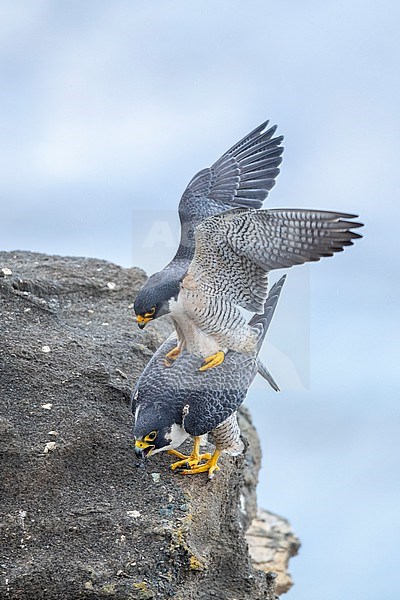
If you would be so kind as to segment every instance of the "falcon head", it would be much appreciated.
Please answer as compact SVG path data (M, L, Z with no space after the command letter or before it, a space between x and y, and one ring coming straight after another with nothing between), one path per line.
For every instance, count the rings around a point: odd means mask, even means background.
M167 314L170 312L169 301L173 298L177 298L179 291L179 282L175 280L167 280L167 274L160 272L152 275L140 290L134 302L134 308L138 325L140 329L144 328L148 322Z
M167 445L167 441L165 435L166 431L158 431L154 430L149 433L145 435L139 437L135 436L135 452L138 458L144 458L152 454L162 451Z
M135 453L138 458L143 458L164 451L170 450L179 447L188 436L188 435L179 424L173 424L169 427L164 427L158 430L153 430L144 435L135 435Z
M154 404L143 407L138 405L135 412L135 424L133 433L135 438L135 452L138 458L144 458L153 454L177 448L181 445L188 435L180 424L174 421L180 420L173 416L172 412L168 410L169 406L166 402L163 412L158 411Z

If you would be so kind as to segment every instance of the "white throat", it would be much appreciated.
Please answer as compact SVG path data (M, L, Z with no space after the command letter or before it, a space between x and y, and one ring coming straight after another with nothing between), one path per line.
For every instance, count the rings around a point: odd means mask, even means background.
M166 440L170 440L170 444L163 447L155 450L150 453L153 455L160 452L178 448L189 436L189 435L181 426L177 424L173 424L171 430L170 434L166 436Z

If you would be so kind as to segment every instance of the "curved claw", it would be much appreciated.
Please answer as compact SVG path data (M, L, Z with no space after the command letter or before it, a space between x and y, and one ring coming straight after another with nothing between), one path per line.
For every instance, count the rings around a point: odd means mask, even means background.
M225 358L225 354L223 351L219 351L219 352L204 359L203 365L199 368L199 371L205 371L209 369L213 368L222 364Z

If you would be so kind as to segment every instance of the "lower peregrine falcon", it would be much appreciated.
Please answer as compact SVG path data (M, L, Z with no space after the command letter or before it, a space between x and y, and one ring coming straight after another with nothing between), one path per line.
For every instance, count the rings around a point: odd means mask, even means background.
M180 459L171 465L172 470L185 466L184 474L208 472L210 477L219 468L217 463L220 454L224 451L234 455L241 453L244 448L236 418L236 411L245 399L249 386L259 370L258 355L276 307L286 275L272 287L265 304L263 314L254 316L248 324L257 339L253 354L229 352L222 366L202 373L198 373L199 358L184 350L169 370L164 367L164 355L177 343L173 335L162 345L150 361L142 374L132 395L132 407L135 417L134 433L136 454L141 458L164 451L169 451ZM200 453L200 437L207 433L212 433L216 447L213 455ZM189 436L194 436L194 447L190 456L184 455L176 450Z

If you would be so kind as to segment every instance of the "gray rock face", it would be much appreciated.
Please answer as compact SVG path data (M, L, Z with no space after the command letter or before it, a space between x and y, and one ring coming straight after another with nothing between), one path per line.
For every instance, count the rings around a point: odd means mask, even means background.
M261 509L259 509L257 514L246 533L246 537L254 566L258 569L268 572L272 570L277 573L277 593L281 594L286 592L292 587L293 583L290 575L287 570L290 558L296 555L300 547L300 542L293 532L288 521L278 516Z
M126 269L95 259L53 257L25 252L0 253L0 510L0 598L21 600L130 599L201 599L251 600L275 598L275 576L253 569L245 538L245 530L256 516L255 488L260 459L257 436L245 411L241 423L251 443L246 458L223 457L220 473L210 483L204 475L184 476L170 472L171 456L158 455L148 461L145 469L139 468L134 456L131 433L130 390L151 355L171 329L165 318L139 332L134 322L132 301L146 277L139 269Z

